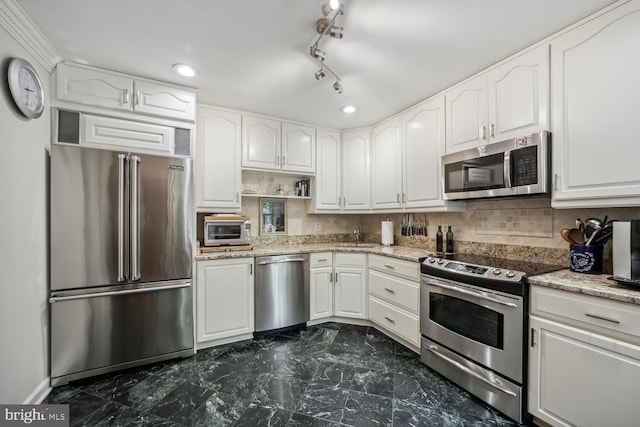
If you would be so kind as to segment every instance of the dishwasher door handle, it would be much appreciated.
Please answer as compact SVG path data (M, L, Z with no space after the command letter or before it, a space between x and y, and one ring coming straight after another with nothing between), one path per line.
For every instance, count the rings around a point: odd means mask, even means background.
M303 258L294 258L290 259L287 259L271 261L267 261L259 262L258 265L266 265L279 263L294 262L303 262L306 260Z

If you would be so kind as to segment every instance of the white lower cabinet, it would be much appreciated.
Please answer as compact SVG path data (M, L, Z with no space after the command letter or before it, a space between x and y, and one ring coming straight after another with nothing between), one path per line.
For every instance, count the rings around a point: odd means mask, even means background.
M534 286L532 290L529 345L529 383L528 402L529 412L537 418L553 426L638 426L637 407L637 393L640 377L640 306Z
M310 256L310 320L316 320L333 316L333 263L332 259L333 255L330 251L329 252L313 253Z
M196 296L196 340L199 348L218 340L224 339L228 342L234 341L233 336L243 340L254 331L254 277L253 270L254 258L247 258L197 261Z
M419 317L419 263L407 261L376 255L369 255L368 281L369 293L369 320L395 335L402 338L418 348L420 344Z
M363 319L367 319L367 291L366 268L366 254L358 253L336 253L334 260L334 275L335 279L334 296L334 315L336 316Z

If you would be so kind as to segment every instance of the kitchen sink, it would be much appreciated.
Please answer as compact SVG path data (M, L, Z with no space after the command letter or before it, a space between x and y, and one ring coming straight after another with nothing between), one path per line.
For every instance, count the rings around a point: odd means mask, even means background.
M372 243L338 243L337 246L340 247L368 248L372 248L376 246L376 244Z

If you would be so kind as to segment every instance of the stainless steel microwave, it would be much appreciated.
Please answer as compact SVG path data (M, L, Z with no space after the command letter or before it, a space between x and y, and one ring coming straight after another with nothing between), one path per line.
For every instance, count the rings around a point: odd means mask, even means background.
M537 133L486 145L442 156L442 167L443 175L442 179L444 200L452 200L540 194L550 193L550 133L546 131Z
M242 245L247 245L251 243L251 223L247 217L233 216L208 216L204 218L204 246Z

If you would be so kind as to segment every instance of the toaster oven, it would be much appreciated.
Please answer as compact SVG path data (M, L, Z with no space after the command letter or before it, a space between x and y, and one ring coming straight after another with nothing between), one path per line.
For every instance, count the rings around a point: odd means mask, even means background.
M204 217L204 231L203 236L204 246L244 245L251 244L251 224L248 217L238 216L215 215Z

